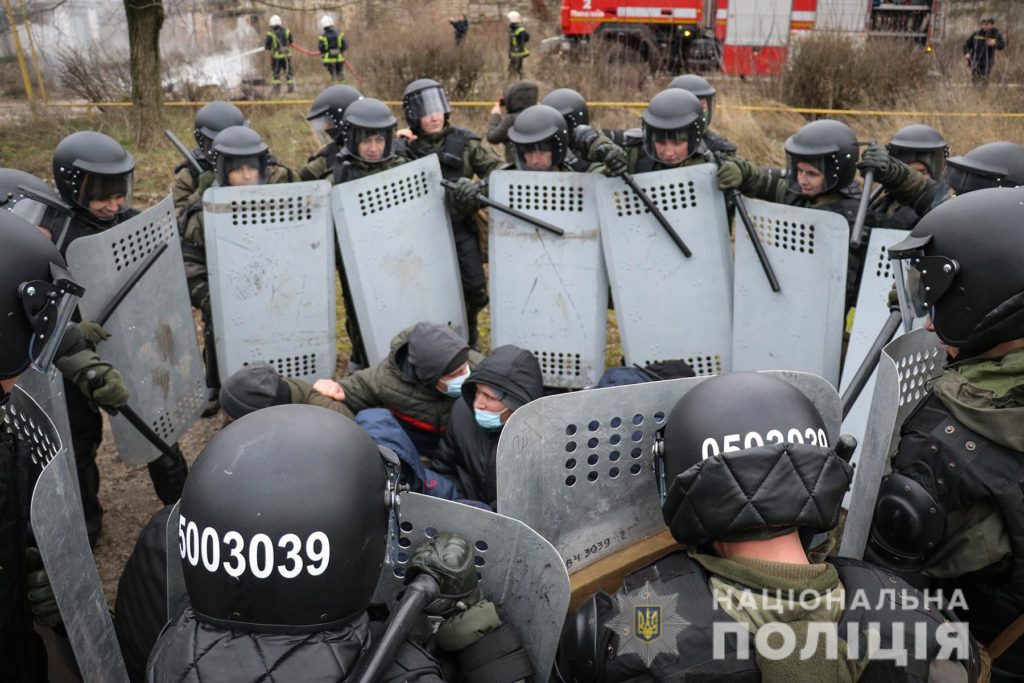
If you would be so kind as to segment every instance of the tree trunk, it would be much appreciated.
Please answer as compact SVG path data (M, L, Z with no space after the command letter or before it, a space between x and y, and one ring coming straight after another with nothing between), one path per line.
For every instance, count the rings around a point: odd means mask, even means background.
M130 69L132 85L132 100L134 108L135 140L141 147L151 144L160 139L162 128L162 88L159 43L159 37L164 18L163 0L124 0L129 33L130 53Z

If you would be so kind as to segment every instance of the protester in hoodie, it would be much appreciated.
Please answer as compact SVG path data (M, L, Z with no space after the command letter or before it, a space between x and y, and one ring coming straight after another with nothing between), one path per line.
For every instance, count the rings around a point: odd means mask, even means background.
M480 363L462 386L462 401L456 402L443 437L432 463L434 470L449 477L455 481L463 498L481 501L494 508L496 504L496 478L495 457L501 429L514 411L543 395L542 375L538 361L530 352L512 345L505 345L496 349Z

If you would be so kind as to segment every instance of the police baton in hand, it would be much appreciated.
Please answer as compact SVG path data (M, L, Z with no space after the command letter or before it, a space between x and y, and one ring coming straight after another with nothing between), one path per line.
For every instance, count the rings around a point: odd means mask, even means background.
M869 168L864 171L863 176L863 189L854 223L852 228L850 244L851 248L855 249L859 248L863 239L864 227L867 211L869 207L874 178L874 168ZM872 140L867 144L871 147L877 145L876 141Z
M177 461L181 456L153 431L145 421L129 406L125 405L120 408L103 408L112 416L121 413L140 434L163 454ZM105 385L105 379L93 370L89 370L86 374L86 378L91 389L95 390Z
M773 292L779 293L781 288L770 261L758 236L748 212L742 195L738 189L724 191L725 196L733 202L744 226ZM722 161L719 153L708 152L706 157L720 168Z
M108 301L98 315L95 320L100 326L104 326L117 307L156 261L168 248L168 243L164 242L151 251L126 281Z
M393 662L395 654L405 641L410 631L422 616L424 608L440 595L439 582L427 573L421 573L406 587L401 599L385 625L385 631L379 643L373 652L362 659L351 677L357 683L376 683L389 665Z
M674 229L665 216L630 173L626 172L621 176L625 182L640 200L644 204L667 233L686 258L692 257L692 252Z
M167 138L178 150L197 173L202 174L204 170L196 159L187 148L182 143L170 129L165 129L164 133Z
M481 192L477 197L480 203L531 224L537 227L548 231L560 236L564 236L565 232L564 230L547 222L519 211L513 208L491 199ZM453 189L457 184L453 181L443 179L440 184L447 189Z

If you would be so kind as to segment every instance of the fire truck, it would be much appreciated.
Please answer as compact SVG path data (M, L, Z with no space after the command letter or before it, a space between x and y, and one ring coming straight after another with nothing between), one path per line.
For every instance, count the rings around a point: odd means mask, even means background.
M866 37L905 38L926 51L941 38L944 20L944 0L563 0L561 8L562 40L575 47L586 45L649 62L653 67L674 70L721 70L726 73L741 75L767 75L776 73L784 66L792 41L809 31L821 30L845 32Z

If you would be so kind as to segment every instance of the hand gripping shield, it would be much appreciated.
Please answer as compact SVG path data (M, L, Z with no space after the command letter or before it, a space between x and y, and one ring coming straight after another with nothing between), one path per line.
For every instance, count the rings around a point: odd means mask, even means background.
M336 360L335 333L334 254L328 198L330 186L326 180L301 183L212 188L204 194L203 203L207 258L218 369L222 381L251 362L266 361L283 376L309 380L333 376Z
M879 363L864 441L861 446L839 555L859 559L863 556L874 514L880 482L883 476L890 468L890 457L898 448L903 423L927 396L930 383L944 372L945 352L935 334L919 328L897 338L884 347Z
M388 357L391 339L401 331L421 321L445 324L463 338L467 337L467 324L454 238L446 209L442 176L436 154L363 178L337 185L331 191L331 202L338 242L369 361L372 365Z
M70 453L63 445L52 422L28 394L16 386L12 392L10 403L3 409L3 429L17 436L19 457L24 453L40 471L32 494L30 516L32 531L47 571L55 598L84 681L124 681L128 680L90 547Z
M78 307L84 318L98 320L109 303L145 263L149 267L116 307L104 325L112 336L100 345L99 354L121 372L131 395L129 404L165 443L174 443L191 427L207 404L203 369L188 292L172 199L169 195L157 205L131 219L102 232L75 240L66 251L69 264L87 290ZM110 420L119 455L124 462L134 465L147 463L159 457L160 452L121 415ZM159 247L165 250L148 265L147 258Z
M595 384L604 370L608 283L601 246L596 194L600 177L593 174L513 171L500 171L489 176L491 198L565 230L565 236L557 236L497 210L490 210L489 240L491 333L492 348L511 343L531 351L539 360L545 387L580 388Z
M555 546L570 574L665 529L654 471L653 443L677 401L706 377L696 377L584 391L541 398L517 410L502 430L496 455L497 511L527 524ZM816 375L787 371L770 371L806 394L818 409L826 425L830 446L838 440L841 417L840 397L829 383Z
M720 192L716 186L715 165L703 165L636 175L635 180L655 203L694 254L687 259L633 191L618 177L599 180L597 198L602 226L601 235L626 365L682 358L701 376L731 370L733 269L728 220Z
M889 316L888 297L895 281L894 265L888 258L887 247L904 239L908 233L904 230L871 228L864 269L860 282L853 325L844 360L840 391L841 395L845 391L864 360L876 337ZM852 435L861 445L864 439L874 387L878 373L877 368L866 384L843 422L843 432ZM862 449L858 448L850 463L856 464ZM847 492L846 503L848 507L851 492Z
M782 368L817 374L838 385L844 317L845 285L848 255L849 225L844 217L836 213L788 206L751 199L744 199L755 229L781 285L781 292L772 293L747 231L737 231L736 241L733 320L733 370Z

